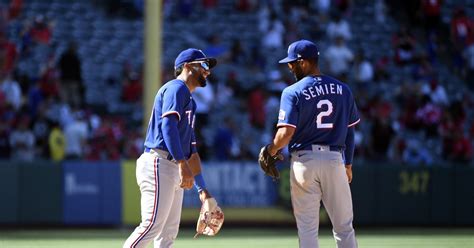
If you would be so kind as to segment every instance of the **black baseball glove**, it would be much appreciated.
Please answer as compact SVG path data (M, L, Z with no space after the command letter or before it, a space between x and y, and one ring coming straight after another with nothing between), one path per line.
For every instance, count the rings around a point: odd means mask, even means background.
M271 177L275 180L279 179L280 175L280 174L276 166L277 161L285 159L284 158L284 157L281 153L281 151L279 151L273 156L271 156L268 150L269 145L265 145L267 146L262 147L260 151L259 158L258 162L265 174Z

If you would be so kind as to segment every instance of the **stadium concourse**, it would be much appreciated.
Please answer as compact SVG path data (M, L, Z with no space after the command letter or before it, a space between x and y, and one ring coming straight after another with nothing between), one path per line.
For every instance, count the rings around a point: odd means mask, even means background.
M198 103L199 149L204 160L256 160L258 148L269 141L273 132L278 109L280 91L294 80L286 68L277 66L277 59L283 56L289 43L300 38L316 41L321 52L320 62L323 71L347 82L354 90L362 120L356 134L356 158L360 160L385 161L414 165L436 166L457 163L464 165L473 163L474 108L474 59L473 0L410 1L406 4L383 0L327 1L303 1L198 0L192 1L163 1L163 83L173 76L173 60L181 49L191 46L202 48L207 55L217 57L220 62L210 79L210 87L196 91L195 98ZM141 103L143 52L143 1L124 1L0 0L0 67L0 158L19 160L52 159L58 162L65 159L104 160L135 159L143 151L141 131L142 110Z

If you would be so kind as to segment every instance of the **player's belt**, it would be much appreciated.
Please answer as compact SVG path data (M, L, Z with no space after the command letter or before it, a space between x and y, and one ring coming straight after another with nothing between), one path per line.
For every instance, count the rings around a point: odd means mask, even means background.
M145 148L144 152L158 155L158 157L166 159L170 161L175 162L175 161L170 153L166 151L160 149L154 148Z
M332 146L324 145L314 144L310 146L309 145L306 149L302 149L302 150L319 151L326 151L341 152L342 154L343 150L341 147L337 146Z

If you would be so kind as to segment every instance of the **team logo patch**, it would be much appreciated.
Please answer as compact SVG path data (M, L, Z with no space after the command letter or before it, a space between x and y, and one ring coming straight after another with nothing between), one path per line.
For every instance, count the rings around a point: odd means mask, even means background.
M280 109L278 119L281 120L285 120L286 116L286 112L285 111Z

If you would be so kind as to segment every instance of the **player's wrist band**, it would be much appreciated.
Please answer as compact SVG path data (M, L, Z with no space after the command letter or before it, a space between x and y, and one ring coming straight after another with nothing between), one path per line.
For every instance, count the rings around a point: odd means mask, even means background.
M205 189L206 189L206 185L203 177L201 173L200 173L194 176L194 187L198 190L196 191L200 192Z

